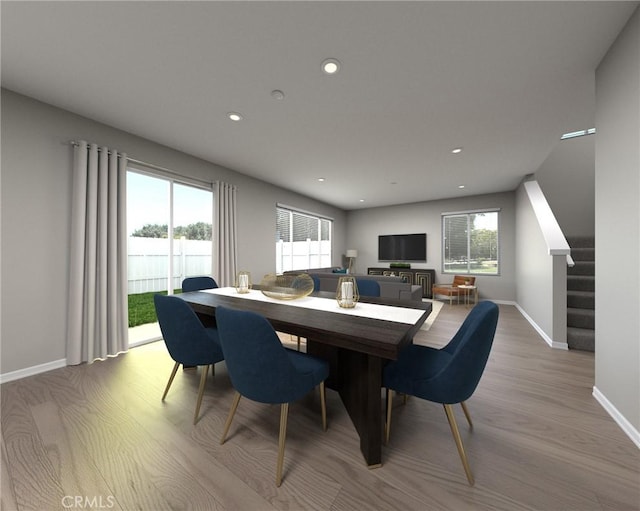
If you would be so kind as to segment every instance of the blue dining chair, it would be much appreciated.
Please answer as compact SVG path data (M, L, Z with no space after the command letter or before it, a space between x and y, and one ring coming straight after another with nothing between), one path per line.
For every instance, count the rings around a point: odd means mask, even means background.
M212 277L208 276L199 276L197 277L189 277L185 278L182 282L182 292L187 292L218 288L219 287L216 281Z
M223 351L229 376L236 392L224 429L220 443L224 443L239 402L241 395L256 402L281 405L279 443L276 473L276 485L281 486L287 422L289 403L296 401L319 385L320 392L323 431L327 429L325 391L324 382L329 374L329 364L325 361L307 354L284 348L271 324L262 316L253 312L235 310L219 306L216 310L216 317Z
M400 353L398 359L387 364L383 372L383 385L386 389L387 409L385 429L385 443L389 443L393 391L404 394L443 404L446 415L470 485L475 483L464 449L453 411L452 404L460 403L470 427L474 427L465 402L474 392L484 371L493 341L498 320L499 308L494 302L482 301L473 308L451 341L443 349L438 349L412 344L404 348Z
M380 297L380 286L378 282L374 280L364 279L356 279L356 284L358 288L359 295L362 296Z
M210 366L214 369L215 363L222 361L224 358L216 328L205 328L189 305L179 297L155 294L154 302L160 328L168 351L175 363L161 400L164 401L178 369L181 363L185 366L203 366L194 417L194 424L197 422L202 400L207 374Z

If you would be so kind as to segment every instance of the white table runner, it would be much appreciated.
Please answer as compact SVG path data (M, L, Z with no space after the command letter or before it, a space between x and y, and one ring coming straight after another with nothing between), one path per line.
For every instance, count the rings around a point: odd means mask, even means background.
M293 300L280 300L269 297L257 290L252 290L248 293L240 294L234 287L225 287L203 290L202 292L245 299L298 307L342 314L409 324L414 324L424 314L425 310L405 307L400 307L358 302L355 308L349 309L339 307L336 300L309 296Z

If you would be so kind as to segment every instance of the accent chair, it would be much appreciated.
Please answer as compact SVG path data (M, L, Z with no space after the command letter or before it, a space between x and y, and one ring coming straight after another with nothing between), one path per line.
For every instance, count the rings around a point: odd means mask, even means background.
M323 430L327 429L325 393L324 382L329 374L329 366L326 361L303 353L287 349L281 343L272 325L262 316L253 312L235 310L219 306L216 310L216 318L220 335L220 339L229 375L236 392L224 429L220 443L224 443L241 397L244 396L256 402L281 405L279 443L276 473L276 486L281 486L287 422L289 403L298 400L318 386L320 390L322 421Z
M447 296L449 299L449 303L451 306L453 297L456 297L459 303L460 296L464 296L468 290L460 289L459 286L464 285L475 285L475 277L464 275L455 275L452 284L443 284L441 283L432 285L432 295L435 300L436 296L437 295Z
M216 328L205 328L193 310L185 301L175 296L167 296L156 294L154 298L155 307L163 338L170 355L175 363L161 400L164 401L178 369L181 364L188 367L203 366L193 422L197 422L203 396L209 365L214 372L215 363L222 361L224 358Z
M442 350L413 344L406 347L400 352L398 359L387 364L383 372L383 385L386 389L387 409L385 429L385 443L389 443L392 411L392 401L393 391L407 395L411 395L430 401L443 404L452 433L470 485L474 486L474 478L470 468L455 418L452 405L459 402L471 428L473 425L465 402L474 392L484 371L492 345L497 325L499 310L495 303L488 301L482 301L473 308L451 341Z
M218 288L219 287L216 281L212 277L208 276L199 276L197 277L189 277L185 278L182 282L182 292L187 292Z
M380 286L378 282L374 280L360 279L356 279L356 284L358 288L359 295L361 296L380 297Z

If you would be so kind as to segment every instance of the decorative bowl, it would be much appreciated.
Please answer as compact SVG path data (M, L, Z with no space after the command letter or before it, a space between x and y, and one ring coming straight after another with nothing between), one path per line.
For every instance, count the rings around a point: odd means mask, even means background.
M260 284L260 288L263 294L269 297L282 300L292 300L302 298L308 295L314 291L314 283L312 278L306 273L294 274L289 273L284 275L268 274L264 276Z

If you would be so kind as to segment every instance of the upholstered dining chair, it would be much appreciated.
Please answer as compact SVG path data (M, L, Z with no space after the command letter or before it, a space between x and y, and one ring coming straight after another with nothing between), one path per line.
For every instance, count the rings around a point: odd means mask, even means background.
M182 292L187 292L218 288L218 284L212 277L208 276L200 276L196 277L189 277L185 278L182 282Z
M447 296L449 299L449 303L451 306L453 297L455 297L459 302L459 297L469 290L461 289L458 286L465 285L475 285L476 278L472 276L462 275L455 275L452 283L450 284L439 283L432 286L432 295L434 299L436 295Z
M236 392L224 429L220 443L224 443L239 402L241 395L256 402L281 405L279 443L276 473L276 485L281 486L289 403L299 399L319 385L320 392L323 431L327 428L324 380L329 376L329 366L327 362L303 353L284 348L271 324L264 317L249 311L240 311L222 307L217 307L216 314L221 343L229 375Z
M217 328L205 328L189 305L179 297L155 294L154 299L155 307L163 338L170 355L175 363L161 400L164 401L178 369L181 364L188 366L203 366L202 371L194 416L194 425L197 421L203 396L209 366L213 366L224 359L218 335Z
M362 296L380 297L380 286L378 282L374 280L364 279L356 279L356 284L358 288L359 295Z
M452 405L460 403L470 427L474 427L465 402L474 392L484 371L493 341L499 314L498 305L489 301L483 301L474 306L453 338L444 348L438 349L412 344L402 350L397 360L389 363L383 370L383 385L386 389L387 409L385 431L385 443L389 443L392 409L392 401L393 391L443 404L446 415L470 485L474 486L474 478L471 471L454 415Z

